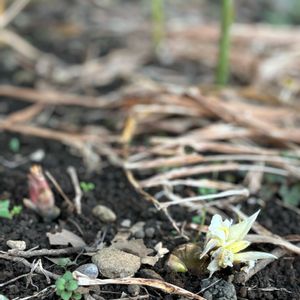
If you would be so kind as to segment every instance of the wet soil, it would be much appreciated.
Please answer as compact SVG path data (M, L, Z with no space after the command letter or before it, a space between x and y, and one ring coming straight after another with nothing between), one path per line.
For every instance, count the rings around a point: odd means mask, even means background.
M45 223L33 212L25 208L20 215L15 216L13 220L0 219L0 243L2 252L7 250L6 240L25 240L28 249L38 246L42 248L50 248L46 233L63 228L68 229L82 237L89 246L96 240L97 232L106 232L104 241L109 243L120 228L120 223L127 218L133 223L140 221L146 222L145 228L151 227L155 229L154 237L144 239L147 246L152 247L161 240L164 246L171 250L184 240L176 238L172 227L166 218L132 188L122 170L114 167L108 166L92 174L88 174L81 159L73 154L70 149L56 142L20 136L21 148L17 156L27 157L30 153L42 148L46 153L41 165L53 175L70 198L74 197L74 191L66 170L68 166L74 166L77 170L80 181L89 181L95 183L95 190L85 193L82 201L83 209L83 216L68 215L62 199L59 194L55 193L57 204L62 210L62 217L55 222ZM300 259L290 254L272 264L256 275L247 283L245 287L237 286L237 290L240 296L245 299L300 299ZM32 162L27 162L14 168L8 168L3 165L3 159L15 161L16 157L8 147L10 139L17 136L11 134L1 133L0 137L1 149L0 180L1 199L10 199L12 205L22 203L22 199L28 196L26 175ZM265 203L258 221L278 235L299 234L300 216L290 210L277 205L271 199ZM37 289L41 290L47 286L47 282L44 276L37 275L32 278L32 282L27 285L26 278L22 278L1 288L1 292L10 298L23 297L33 294ZM166 280L176 284L194 292L200 292L200 279L188 273L183 275L168 273L162 261L153 269ZM0 260L0 282L4 282L31 271L21 264L8 261ZM117 222L112 225L103 224L90 213L95 204L102 204L112 208L117 215ZM106 299L113 299L123 291L127 291L126 287L107 286L102 289L101 295ZM190 222L194 213L189 212L182 208L172 208L171 213L176 220ZM166 295L160 292L148 289L151 299L176 299L179 297ZM43 264L46 269L58 273L62 273L64 269L59 268L43 258ZM245 209L249 213L257 209L257 205L246 204ZM56 295L48 295L45 299L55 299ZM260 250L269 251L270 247L260 247ZM220 276L228 276L230 271L218 275ZM78 261L86 263L86 258Z
M88 173L82 159L71 149L57 142L8 133L0 132L0 200L10 199L12 205L21 205L23 197L28 197L27 176L28 171L33 162L28 159L29 155L40 148L46 153L40 164L53 175L66 194L72 199L74 195L73 187L67 172L69 165L76 169L80 180L95 183L95 189L84 194L82 201L83 212L81 216L68 214L63 200L59 194L55 192L56 202L63 212L59 219L50 223L46 223L32 211L25 208L12 220L0 219L0 251L7 251L6 240L25 240L28 249L35 247L51 249L46 233L56 231L65 228L81 236L88 245L92 245L101 231L104 236L104 241L108 244L120 229L122 221L129 219L132 224L141 221L145 222L145 229L150 227L156 229L153 237L143 239L146 245L151 248L160 241L169 251L185 241L177 236L168 220L140 195L133 188L128 181L122 169L111 166L104 161L102 168L93 173ZM64 20L65 5L61 4L55 6L48 4L50 9L38 8L23 15L23 19L14 24L14 28L41 49L55 54L68 63L81 63L86 55L86 46L94 38L84 35L73 40L59 39L53 30L45 31L40 30L41 25L46 30L54 20ZM240 299L288 299L295 300L300 299L300 258L290 254L271 264L248 281L245 286L235 286ZM257 204L245 203L243 208L248 214L262 208L258 221L267 228L278 235L299 234L300 216L294 211L284 208L272 198L268 199L263 197L259 208ZM43 275L34 275L29 283L26 276L1 287L1 284L23 274L29 273L30 269L21 264L0 259L0 294L4 294L10 299L27 297L49 285ZM167 281L197 293L201 290L201 278L188 274L172 274L164 266L164 261L160 261L153 269ZM35 86L35 74L29 70L27 79L19 81L24 70L16 64L4 64L1 71L0 82ZM191 62L177 62L179 64L168 68L182 74L186 83L197 83L201 75ZM96 204L102 204L112 209L117 215L117 222L109 225L102 223L90 213ZM99 57L107 54L113 49L119 48L122 43L119 38L108 36L99 40ZM25 103L0 98L0 113L3 117L14 111L27 107ZM127 287L111 286L103 286L100 295L106 299L119 299L123 290L127 293ZM190 223L195 214L180 207L172 207L170 212L176 221ZM168 295L148 287L149 299L179 299L179 297ZM45 258L41 258L44 268L61 275L64 271ZM53 111L52 118L64 119L72 110L61 107ZM92 123L86 114L77 108L76 118L79 125ZM9 145L12 138L18 138L20 142L20 150L17 154L12 152ZM114 89L115 84L98 91L100 95ZM227 279L231 270L227 270L215 275ZM252 248L270 252L272 247L267 245ZM7 49L0 53L4 60L12 55ZM53 293L37 299L58 299ZM31 14L37 18L33 26L28 18ZM67 1L70 5L73 17L75 1ZM85 257L79 257L78 264L84 263L89 260ZM154 59L147 67L158 67ZM12 168L10 162L21 162ZM146 294L146 289L141 289L141 295ZM87 44L83 38L88 38ZM206 223L210 221L208 216ZM119 82L118 86L124 84ZM204 73L208 72L205 68Z

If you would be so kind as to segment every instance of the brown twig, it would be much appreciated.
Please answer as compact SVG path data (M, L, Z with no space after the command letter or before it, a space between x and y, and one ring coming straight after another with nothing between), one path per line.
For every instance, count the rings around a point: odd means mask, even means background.
M114 100L110 101L108 99L100 98L89 96L85 96L73 94L67 94L62 92L45 90L39 90L27 88L22 88L13 86L5 85L0 85L0 96L12 97L21 101L25 101L35 103L40 103L46 105L54 105L75 106L91 108L102 108L109 107L116 104Z
M56 180L49 171L45 171L45 174L52 183L58 192L62 197L65 201L67 205L71 212L72 211L74 210L74 205L72 201L69 198L64 192L61 187Z
M0 28L2 29L8 25L26 6L30 1L31 0L17 0L12 4L11 4L9 8L5 10L4 14L0 15Z
M87 247L67 247L69 248L59 249L46 249L32 250L22 251L14 249L10 250L9 250L7 255L15 257L22 257L27 258L39 256L55 256L68 255L80 253L83 251L93 252L97 250L98 249Z
M24 258L20 257L16 257L6 254L0 253L0 259L3 259L19 263L21 263L27 267L31 269L35 267L35 272L39 274L44 275L48 277L56 280L60 276L56 274L51 272L44 269L40 266L39 265L35 266L34 264L29 262Z
M74 201L75 207L77 214L81 214L82 209L81 208L82 191L81 190L77 174L75 168L70 166L71 167L68 167L67 171L69 174L74 187L75 192L75 196Z
M165 180L180 178L194 175L212 173L218 172L237 171L246 171L255 170L269 173L283 176L287 176L288 172L284 170L276 168L269 167L257 165L249 165L234 163L225 163L227 164L205 165L198 165L190 167L184 167L171 170L161 174L155 175L145 180L141 181L141 187L151 187L155 186L162 185Z
M113 284L128 285L133 284L147 286L159 289L169 294L175 294L183 296L190 299L205 300L205 298L172 284L164 281L155 279L137 278L131 278L109 279L92 279L76 271L72 273L80 286L103 285Z

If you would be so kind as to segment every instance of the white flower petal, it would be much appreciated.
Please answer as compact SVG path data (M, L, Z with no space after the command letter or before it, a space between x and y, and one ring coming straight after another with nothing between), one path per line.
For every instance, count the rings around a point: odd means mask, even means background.
M264 252L252 251L247 252L234 254L234 262L242 262L255 261L261 259L277 259L277 257L271 254Z
M215 239L219 239L221 242L221 244L225 244L227 237L228 236L230 227L232 223L232 221L227 220L223 221L221 216L217 214L213 216L210 226L207 228L209 229L208 234L208 238Z
M207 268L210 272L209 278L210 277L215 273L213 272L215 272L219 270L220 270L220 268L218 264L218 261L215 259L213 259L210 263Z
M255 213L241 222L234 225L229 228L229 232L228 239L229 241L232 240L236 241L241 240L245 237L250 230L258 215L260 211L260 210Z
M220 228L218 227L222 226L223 220L222 222L222 217L220 215L216 214L212 217L211 222L209 228L208 226L209 231L212 231L216 228Z
M201 260L207 253L208 253L217 246L219 245L219 242L217 240L213 239L212 239L210 240L209 240L206 244L204 249L200 257Z

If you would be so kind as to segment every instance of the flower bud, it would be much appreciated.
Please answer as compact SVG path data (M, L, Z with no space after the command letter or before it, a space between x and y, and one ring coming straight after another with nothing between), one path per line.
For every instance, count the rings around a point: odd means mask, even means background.
M44 175L41 167L37 165L33 165L30 169L28 176L29 194L30 199L24 199L24 203L27 207L35 210L39 214L46 220L53 220L58 216L60 212L59 208L55 206L55 201L53 193L49 186L47 181Z

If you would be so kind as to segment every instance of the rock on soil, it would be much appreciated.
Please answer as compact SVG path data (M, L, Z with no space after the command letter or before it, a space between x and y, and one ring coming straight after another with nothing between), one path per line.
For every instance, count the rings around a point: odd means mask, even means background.
M95 264L91 263L87 263L89 264L85 264L80 266L75 270L93 279L97 278L99 273L98 268Z
M237 298L236 291L234 285L224 280L220 280L214 277L202 280L201 284L201 288L203 289L207 288L203 295L205 299L210 300L237 300Z
M92 261L96 264L98 268L100 273L104 276L108 278L117 278L132 277L139 269L141 265L141 261L139 257L135 255L127 253L123 251L116 249L112 247L108 247L100 250L92 257Z
M116 219L117 218L115 213L109 208L103 205L98 205L94 207L92 211L93 215L99 219L101 221L105 223L111 223L115 221Z

